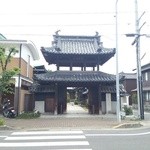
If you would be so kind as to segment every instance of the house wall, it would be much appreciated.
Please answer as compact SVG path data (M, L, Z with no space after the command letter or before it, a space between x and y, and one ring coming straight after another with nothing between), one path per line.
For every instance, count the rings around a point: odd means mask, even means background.
M27 63L28 61L28 56L30 56L30 63L33 68L34 61L35 61L33 57L33 52L32 54L31 49L26 45L28 44L24 45L26 44L22 44L21 51L21 58L23 58ZM6 48L6 53L8 53L7 49L8 51L10 48L14 48L19 51L18 52L18 54L17 52L14 56L13 54L13 58L19 58L20 56L20 44L17 44L13 43L15 44L11 43L2 43L4 44L0 43L1 46ZM35 52L36 53L37 53L36 49Z
M143 95L143 99L145 103L145 105L150 106L150 69L148 69L142 72L143 82L143 91L144 89Z
M123 83L124 86L126 90L130 95L131 93L131 91L136 88L136 79L126 79Z
M124 80L123 84L126 90L129 95L129 105L132 105L132 99L131 94L132 96L132 90L136 89L137 85L136 87L137 82L136 84L136 79L125 79L125 82Z
M21 51L20 50L20 45L16 44L9 44L11 45L7 45L7 47L8 49L12 47L16 48L18 51L19 52L15 54L12 59L10 63L9 63L7 68L10 69L15 68L13 67L18 67L19 69L19 61L20 55L21 57L21 75L26 76L24 77L29 77L31 80L33 76L33 69L34 61L35 61L33 57L33 53L32 55L30 48L25 45L22 45ZM20 53L20 51L21 52L21 56Z
M107 112L107 107L106 109L107 105L106 100L107 102L106 94L111 94L110 95L109 97L110 101L110 105L108 106L110 106L109 110L110 108L110 113L116 113L116 104L117 106L116 97L114 100L114 96L116 96L112 93L107 93L105 94L104 92L102 95L102 99L101 103L102 107L102 114L108 113Z
M23 59L21 60L21 75L26 76L26 77L29 77L31 80L33 76L33 67L30 65L28 66L28 63L27 62L25 62L25 60L23 60ZM28 68L28 67L30 67Z
M25 99L25 94L29 94L28 90L21 89L20 94L21 92L20 97L19 106L20 110L19 108L19 112L20 114L23 110L24 112Z
M147 70L143 72L142 73L143 83L143 87L150 87L150 69L148 70Z
M24 77L29 77L31 80L33 76L33 68L30 64L29 67L27 61L26 63L24 59L21 59L21 70L20 71L21 75L26 76ZM15 67L19 68L19 58L12 58L11 63L9 63L7 69L11 69ZM27 73L27 67L29 69Z
M117 102L116 101L112 101L111 107L112 111L111 111L114 115L116 112Z
M23 58L25 62L28 62L28 56L30 56L30 64L33 68L34 61L33 56L30 50L27 46L23 45L22 44L21 56L22 60ZM20 56L20 48L15 47L18 49L18 53L16 54L14 55L16 56L12 56L15 58L19 58Z
M110 113L111 113L115 114L116 112L116 108L117 102L115 101L111 101L111 109ZM102 114L106 114L106 101L102 101L101 103L102 107Z
M21 88L21 80L22 76L24 79L22 80L24 80L29 83L29 82L32 83L33 72L33 68L34 66L35 60L39 59L38 52L36 48L33 43L27 41L11 40L13 41L9 40L2 43L0 43L0 45L6 48L6 50L9 50L10 48L14 48L18 50L18 53L17 53L11 57L13 57L11 61L8 65L8 69L11 69L15 67L21 68L20 69L21 79L20 77L20 76L16 76L14 77L15 81L15 87L14 102L14 106L15 108L19 113L24 110L24 104L25 94L29 94L28 89L24 90L26 89ZM6 55L8 52L9 51L6 51ZM20 56L21 58L21 63L20 62ZM20 64L22 65L20 67L19 64ZM1 73L1 69L0 67L0 71ZM19 108L18 106L19 103ZM24 44L21 44L22 43Z
M37 110L41 113L44 113L45 111L44 107L45 105L45 101L35 101L35 110Z

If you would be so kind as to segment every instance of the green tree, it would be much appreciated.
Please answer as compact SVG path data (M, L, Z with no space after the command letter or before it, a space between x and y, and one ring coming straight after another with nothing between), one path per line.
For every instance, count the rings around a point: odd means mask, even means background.
M10 63L13 56L17 53L18 53L18 50L14 48L2 47L1 45L0 50L0 106L2 103L2 96L9 93L13 93L14 91L12 87L13 82L12 77L18 74L19 72L19 68L13 67L15 68L9 69L7 69L8 64Z

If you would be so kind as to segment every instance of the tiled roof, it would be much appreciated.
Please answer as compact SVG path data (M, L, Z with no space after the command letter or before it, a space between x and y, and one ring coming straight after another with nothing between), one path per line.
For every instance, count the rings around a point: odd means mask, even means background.
M42 66L35 66L33 69L34 74L38 74L47 72L47 71L44 65L40 65Z
M115 79L115 75L108 74L98 71L57 71L53 72L48 72L44 74L38 74L37 73L36 78L38 81L55 82L115 82L116 78Z
M149 70L150 70L150 63L149 63L147 64L146 64L142 66L141 67L141 71L143 72Z
M102 86L101 88L101 92L108 93L116 93L116 85L111 85L109 86ZM120 93L127 93L123 85L120 85L119 88Z
M77 85L74 83L90 83L91 86L91 83L104 83L102 87L101 85L101 92L108 93L116 93L116 84L115 86L116 79L115 75L109 74L103 73L105 72L95 71L61 71L56 71L54 72L49 72L42 74L37 74L36 76L36 80L39 82L45 82L46 84L53 83L60 83L65 82L63 83L68 83L72 82L74 86L75 85ZM124 86L121 83L120 88L120 93L126 93ZM107 83L109 84L106 84Z
M62 54L60 53L69 54L111 54L109 53L115 54L115 49L113 48L104 48L102 42L100 42L100 36L70 36L54 35L54 37L53 46L51 48L45 47L40 50L43 50L50 53L56 53Z
M127 73L121 72L120 75L125 77L123 78L125 79L136 79L136 73Z

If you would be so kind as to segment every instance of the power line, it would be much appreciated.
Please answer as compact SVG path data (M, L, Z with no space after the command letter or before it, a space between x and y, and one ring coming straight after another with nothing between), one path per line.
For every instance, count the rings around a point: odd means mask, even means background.
M105 14L103 15L110 14L115 14L115 12L111 11L113 12L109 11L111 12L64 12L60 13L54 12L39 12L41 13L37 12L27 12L23 13L25 12L21 13L14 13L12 12L11 14L6 12L7 13L0 13L0 15L98 15ZM119 11L119 13L126 14L131 13L135 13L132 11Z
M52 36L52 34L26 34L22 33L18 34L14 33L16 34L10 33L5 33L5 35L9 35L18 36Z
M26 25L20 24L21 25L15 24L11 24L13 25L9 24L0 25L0 27L51 27L55 26L53 27L58 26L113 26L116 24L109 23L111 24L107 23L103 23L105 24L65 24L61 25L63 24L59 25L61 24L56 24L42 25L28 25L30 24Z
M18 33L20 34L14 33L5 33L5 35L9 35L18 36L53 36L53 34L33 34L35 33L31 34ZM113 39L109 37L108 34L104 34L100 34L100 36L102 36L110 40L114 40ZM120 36L124 36L126 34L119 34ZM114 36L116 34L109 34L110 35L110 36Z

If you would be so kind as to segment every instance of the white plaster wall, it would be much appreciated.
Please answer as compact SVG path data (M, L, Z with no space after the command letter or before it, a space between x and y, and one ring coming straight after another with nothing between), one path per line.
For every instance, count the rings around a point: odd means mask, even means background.
M111 113L112 108L111 107L111 93L106 93L106 113Z
M22 44L21 57L22 58L27 62L28 62L28 56L30 56L30 64L33 68L34 60L32 54L30 50L27 46L23 45ZM18 51L18 53L13 57L19 58L20 56L20 47L16 45L15 47Z
M111 104L111 112L109 112L115 114L116 112L116 108L117 102L116 101L112 101ZM106 102L104 101L102 101L102 114L105 114L106 112Z
M39 111L40 113L44 113L45 112L44 107L44 103L46 102L42 101L35 101L35 109Z
M117 102L116 101L112 101L111 107L112 113L116 113L116 108Z
M102 114L105 114L106 112L106 102L104 101L101 102L102 106Z
M30 64L33 68L33 62L34 62L32 54L28 47L27 48L24 44L22 47L21 56L27 63L28 61L28 56L30 56Z
M124 107L124 105L129 106L129 96L123 96L125 97L121 97L121 106Z

